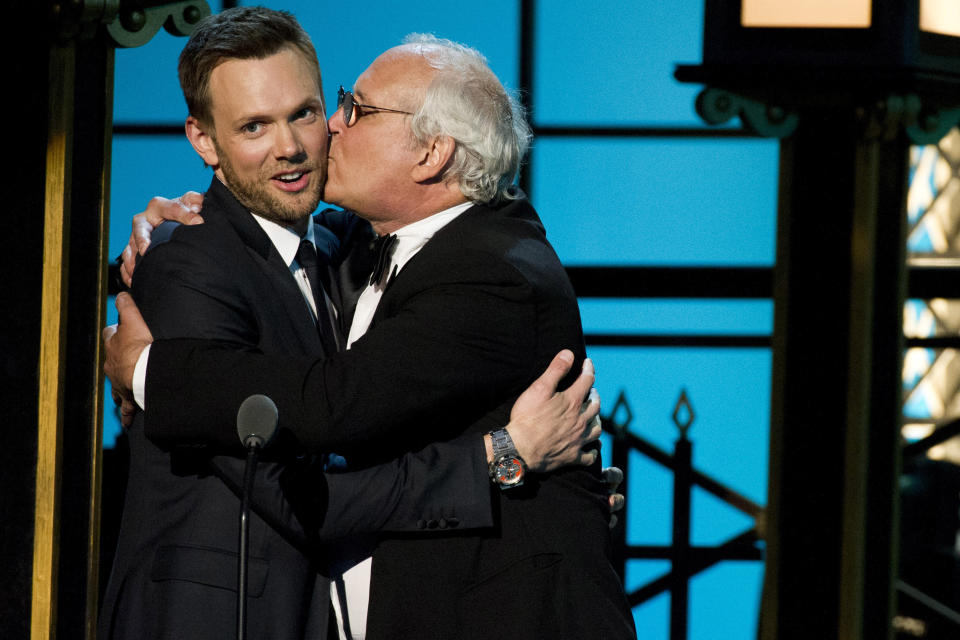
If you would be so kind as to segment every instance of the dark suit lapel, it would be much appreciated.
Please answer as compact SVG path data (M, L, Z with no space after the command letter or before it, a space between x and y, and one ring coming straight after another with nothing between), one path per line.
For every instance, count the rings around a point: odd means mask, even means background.
M289 269L271 243L272 250L265 260L250 247L246 247L255 257L264 271L275 284L283 302L285 315L290 319L292 327L297 334L297 338L317 352L326 355L331 355L324 352L316 324L303 294Z
M227 222L233 227L249 253L253 262L259 266L279 291L284 304L284 312L301 343L309 345L314 352L322 352L319 336L310 310L289 268L277 251L271 240L250 213L216 177L204 198L210 199L223 214Z
M402 270L395 273L391 272L383 295L371 321L371 329L382 317L389 317L391 309L397 301L408 296L408 283L431 282L436 278L430 273L432 269L441 268L432 256L442 251L450 242L459 242L462 235L480 231L473 229L476 223L488 210L484 205L475 205L465 211L438 231L404 266Z
M404 266L395 276L390 276L386 288L371 322L371 327L375 325L379 319L389 314L395 303L409 295L408 291L410 287L422 282L430 282L436 279L430 272L443 267L440 259L433 256L445 252L452 243L459 243L465 246L471 244L471 239L483 233L492 217L501 218L513 218L534 226L543 234L543 225L538 215L525 197L494 204L475 204L438 231Z

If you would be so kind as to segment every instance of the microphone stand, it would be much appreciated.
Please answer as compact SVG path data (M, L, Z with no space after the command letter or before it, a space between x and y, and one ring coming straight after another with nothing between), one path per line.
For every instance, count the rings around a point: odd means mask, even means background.
M260 444L257 438L250 438L247 450L240 515L239 540L239 557L237 603L237 640L245 640L246 636L247 612L246 608L248 563L250 494L252 493L258 459Z
M238 558L237 611L237 636L239 640L245 640L247 623L247 590L250 504L259 452L270 443L275 433L278 422L278 412L275 403L267 396L255 394L245 399L241 404L237 416L237 433L247 453L241 499Z

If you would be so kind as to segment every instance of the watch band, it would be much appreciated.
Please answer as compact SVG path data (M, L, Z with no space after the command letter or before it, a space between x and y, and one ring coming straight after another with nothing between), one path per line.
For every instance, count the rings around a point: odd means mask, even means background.
M493 455L495 461L505 456L513 456L520 457L506 427L491 431L490 434L492 439Z

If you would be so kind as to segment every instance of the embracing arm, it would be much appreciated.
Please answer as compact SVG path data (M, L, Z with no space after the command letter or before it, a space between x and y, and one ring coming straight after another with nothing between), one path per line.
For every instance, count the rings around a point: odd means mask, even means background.
M153 344L147 369L146 402L163 405L160 411L152 411L145 425L149 436L161 441L232 443L236 436L228 429L216 429L249 394L262 393L276 401L284 424L309 450L339 450L402 433L421 434L427 422L455 414L462 423L482 417L464 414L472 408L498 405L521 390L548 361L532 361L531 346L537 341L535 311L524 297L524 284L484 264L485 285L470 280L478 268L458 279L459 273L444 274L447 280L405 300L402 309L378 323L348 351L325 360L280 358L237 350L234 346L194 340L157 341ZM200 384L218 392L191 403L189 391Z
M396 459L364 469L335 473L324 472L318 460L305 458L282 467L275 465L260 469L251 499L254 511L296 545L307 545L310 540L325 542L360 533L445 531L493 526L489 466L493 459L489 435L479 439L475 433L466 433L451 441L434 443ZM593 393L585 407L579 401L594 380L590 363L566 392L556 392L556 386L573 364L572 353L559 354L545 371L516 402L508 429L532 471L547 472L568 464L588 464L594 461L595 451L580 451L580 446L599 436L599 400ZM211 461L219 476L239 496L243 475L243 461L218 455ZM622 507L622 497L612 485L610 503L612 512Z
M363 532L469 528L492 526L489 465L494 459L489 435L480 440L474 433L465 433L454 440L431 444L418 451L406 454L399 459L359 471L324 475L327 488L325 518L316 528L322 538L336 537ZM541 375L516 401L507 428L531 471L546 472L571 464L591 464L596 457L595 451L582 452L582 447L600 436L599 397L589 391L594 381L592 364L587 361L581 374L565 392L557 392L557 385L568 374L573 363L572 352L560 352ZM369 509L372 499L382 500L376 509ZM287 486L304 487L310 483L292 482ZM589 393L589 401L585 405L579 401Z
M574 354L564 349L554 357L546 369L517 399L512 408L507 428L521 455L528 463L531 471L547 472L568 464L592 465L597 453L581 449L600 436L599 399L592 387L595 380L592 362L586 359L578 376L563 392L556 389L568 375L574 362ZM103 329L106 356L104 368L114 387L129 391L135 365L143 349L152 343L153 338L137 307L128 294L120 294L116 300L121 323ZM234 428L216 429L216 434L224 436L222 442L229 447L236 447L237 440ZM483 438L488 458L493 456L488 434ZM231 424L239 401L234 407L225 409Z
M260 465L251 500L254 511L275 529L300 547L312 541L328 542L356 534L386 532L417 532L492 527L491 487L482 440L471 433L450 442L433 444L389 462L354 471L324 472L320 461L306 459L284 465ZM233 492L240 496L244 465L243 460L217 455L211 460L215 471Z

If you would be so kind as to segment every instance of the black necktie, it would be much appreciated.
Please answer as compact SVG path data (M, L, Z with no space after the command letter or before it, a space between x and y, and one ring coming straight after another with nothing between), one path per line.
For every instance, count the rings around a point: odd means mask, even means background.
M390 262L391 251L397 239L395 235L391 234L389 235L379 236L370 242L370 249L375 258L374 267L369 282L370 285L374 285L380 282Z
M339 340L334 332L330 319L324 290L319 275L319 268L317 253L313 244L304 238L301 242L296 255L296 259L305 272L313 294L316 310L318 330L325 355L329 356L337 352Z

